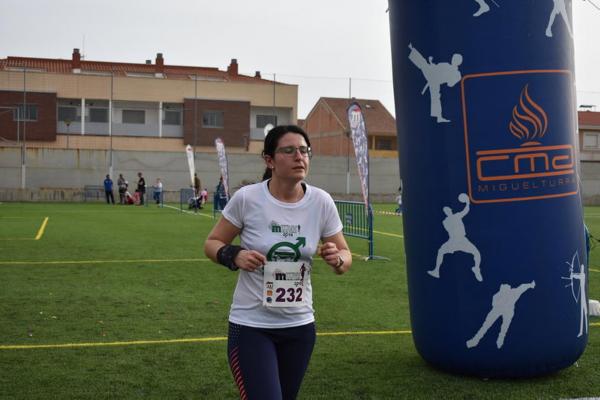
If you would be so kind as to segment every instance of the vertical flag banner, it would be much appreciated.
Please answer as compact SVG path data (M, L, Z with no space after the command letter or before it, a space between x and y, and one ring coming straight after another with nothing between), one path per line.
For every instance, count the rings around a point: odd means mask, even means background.
M351 132L351 136L354 148L363 197L366 209L368 209L369 201L369 171L368 144L367 133L364 118L361 107L357 102L353 102L347 109L347 114Z
M582 355L588 340L587 256L582 204L578 177L577 122L574 79L571 0L463 0L389 0L389 9L400 170L403 187L403 225L412 334L417 351L429 364L448 371L485 377L526 377L551 373L572 365Z
M192 187L194 184L194 176L195 170L194 155L192 147L188 144L185 149L188 165L190 176L190 180Z
M229 198L228 174L228 163L224 143L220 138L215 138L215 145L217 153L219 166L221 175L223 178L223 182L227 198Z

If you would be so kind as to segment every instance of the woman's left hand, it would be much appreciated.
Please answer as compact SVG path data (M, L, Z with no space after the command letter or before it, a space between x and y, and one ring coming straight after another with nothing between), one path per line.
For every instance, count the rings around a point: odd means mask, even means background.
M336 273L340 274L344 272L343 268L343 256L338 248L335 243L331 242L324 242L320 248L320 255L326 263L332 267ZM342 261L340 266L340 260Z

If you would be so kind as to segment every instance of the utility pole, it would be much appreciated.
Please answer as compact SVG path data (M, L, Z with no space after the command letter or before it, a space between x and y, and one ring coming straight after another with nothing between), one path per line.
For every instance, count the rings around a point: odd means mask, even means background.
M18 116L22 113L23 125L23 139L21 149L21 189L26 189L26 120L28 115L27 111L26 100L26 68L27 67L23 66L23 113L18 112Z

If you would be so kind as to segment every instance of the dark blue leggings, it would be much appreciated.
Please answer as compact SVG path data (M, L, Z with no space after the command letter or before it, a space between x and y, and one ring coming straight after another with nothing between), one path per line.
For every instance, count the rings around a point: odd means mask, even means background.
M298 393L314 347L316 335L314 323L291 328L273 329L254 328L236 324L229 322L228 355L230 367L235 381L240 391L240 398L244 400L282 400L295 399Z

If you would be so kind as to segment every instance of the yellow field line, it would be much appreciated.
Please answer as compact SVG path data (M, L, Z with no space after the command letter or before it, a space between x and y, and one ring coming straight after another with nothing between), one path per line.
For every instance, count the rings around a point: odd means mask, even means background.
M0 350L34 349L44 349L67 348L101 347L120 346L143 345L163 344L182 343L214 342L227 340L227 337L208 337L206 338L174 339L168 340L156 340L134 341L102 342L74 343L39 345L0 345Z
M170 344L185 343L196 343L219 342L226 341L227 337L222 336L220 337L192 338L186 339L152 340L125 341L109 342L88 342L76 343L54 344L26 345L0 345L0 350L15 350L38 349L78 348L93 347L111 347L122 346L145 345ZM317 333L317 336L325 337L328 336L365 336L388 335L402 335L411 334L412 330L391 330L389 331L356 331L334 332L325 332ZM593 327L600 327L600 323L590 323L589 325Z
M596 272L600 272L600 270L595 269L591 268L589 268L589 271Z
M129 263L152 262L201 262L212 261L206 258L191 258L187 259L141 259L119 260L71 260L43 261L0 261L0 265L48 265L71 264L94 264L117 263Z
M220 337L193 338L185 339L155 340L128 341L106 342L90 342L76 343L54 344L26 345L0 345L0 350L40 349L74 348L97 347L144 345L168 344L187 343L219 342L228 340L226 336ZM329 332L317 333L317 336L344 336L377 335L387 335L410 334L411 330L404 330L402 331L358 331L336 332Z
M49 217L45 217L45 218L35 238L35 240L39 240L43 236Z
M406 334L410 334L413 332L410 330L392 330L390 331L357 331L335 332L327 332L317 333L317 336L353 336L358 335L356 336L363 335L389 335Z
M396 234L384 232L380 232L380 231L373 230L373 232L379 234L394 237L403 238L403 235Z

